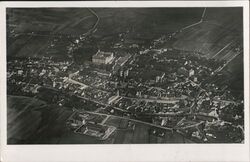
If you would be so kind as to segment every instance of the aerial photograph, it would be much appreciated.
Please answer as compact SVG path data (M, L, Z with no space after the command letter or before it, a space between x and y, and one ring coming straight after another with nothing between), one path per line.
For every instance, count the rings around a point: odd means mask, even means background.
M34 144L149 144L232 143L244 143L244 84L243 7L205 7L117 8L76 8L60 7L54 8L7 8L6 11L7 77L7 144L11 145Z

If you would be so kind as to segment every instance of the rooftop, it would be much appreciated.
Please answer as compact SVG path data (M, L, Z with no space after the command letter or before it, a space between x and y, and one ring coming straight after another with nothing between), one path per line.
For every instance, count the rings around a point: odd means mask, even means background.
M106 52L98 50L98 51L94 56L93 54L93 58L104 58L112 56L114 54L111 52Z

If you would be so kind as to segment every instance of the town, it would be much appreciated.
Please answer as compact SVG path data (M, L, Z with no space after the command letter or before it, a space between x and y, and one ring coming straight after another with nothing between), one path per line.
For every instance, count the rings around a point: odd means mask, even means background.
M8 61L7 84L8 82L8 94L13 95L35 96L50 103L56 103L61 107L65 106L80 111L91 111L99 113L116 115L151 123L172 129L181 133L186 137L201 142L214 142L219 134L218 130L230 130L234 129L236 133L232 136L228 136L228 141L233 140L239 136L243 138L243 116L241 110L243 107L243 100L232 95L225 85L221 85L207 82L212 77L223 77L218 70L223 66L225 62L200 56L192 52L151 46L147 49L141 48L136 43L129 47L129 49L132 53L125 51L117 52L115 47L112 51L102 51L99 49L89 62L84 62L82 65L76 64L72 61L54 61L53 58L44 57L41 59L36 59L30 58L26 60L15 58Z
M52 56L32 57L27 58L8 56L7 61L7 95L12 96L26 96L41 100L54 107L67 108L72 114L63 122L71 132L79 135L91 137L101 141L109 140L117 132L125 129L131 131L136 130L139 123L150 126L149 133L162 138L178 135L193 143L242 143L244 139L244 99L241 93L233 92L225 81L226 75L223 70L229 62L242 53L242 45L236 41L226 45L225 49L230 48L231 52L222 55L223 49L214 55L174 48L170 45L165 45L173 40L176 34L183 32L182 30L160 36L146 43L138 41L128 42L124 41L124 37L131 32L128 28L127 33L117 33L117 39L112 42L108 42L110 48L105 48L101 45L93 52L82 51L82 55L86 54L91 56L83 61L76 56L75 52L84 47L93 40L91 36L80 35L73 38L66 38L72 40L66 46L68 58L58 59ZM60 48L59 42L65 40L64 35L54 37L47 46L46 52ZM9 33L10 37L19 37L13 30ZM120 125L109 120L122 120ZM33 32L28 35L35 38L38 34Z

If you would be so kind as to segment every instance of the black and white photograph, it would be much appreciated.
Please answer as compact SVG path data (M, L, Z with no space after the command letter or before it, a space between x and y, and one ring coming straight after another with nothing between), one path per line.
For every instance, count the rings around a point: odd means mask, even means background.
M51 145L110 146L132 144L162 145L197 144L235 144L244 145L246 141L246 114L246 108L246 97L249 98L246 92L246 64L246 54L244 39L244 11L242 6L174 6L142 7L132 6L86 7L82 6L70 7L60 7L55 5L46 7L5 7L6 49L6 144L10 146L17 145Z
M8 144L93 144L186 143L244 143L243 46L242 7L234 8L35 8L7 8L7 99L8 125L7 130Z

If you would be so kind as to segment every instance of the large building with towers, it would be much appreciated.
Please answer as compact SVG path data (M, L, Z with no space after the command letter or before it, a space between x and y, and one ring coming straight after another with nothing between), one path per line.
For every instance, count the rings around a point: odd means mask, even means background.
M105 52L98 50L98 52L94 55L92 57L92 62L98 64L107 64L111 63L114 58L114 56L112 52Z

